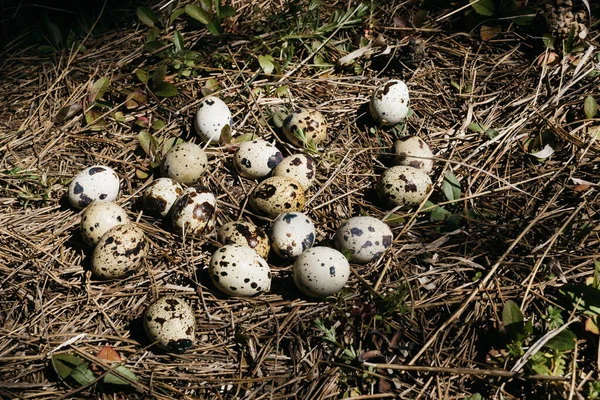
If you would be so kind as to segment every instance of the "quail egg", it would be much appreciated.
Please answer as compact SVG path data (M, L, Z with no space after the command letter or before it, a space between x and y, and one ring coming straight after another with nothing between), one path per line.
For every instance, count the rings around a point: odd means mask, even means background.
M222 132L230 132L232 125L232 114L227 104L217 97L213 96L209 96L202 99L199 103L194 122L196 131L204 140L218 143L221 139Z
M162 175L182 184L189 185L197 183L206 169L208 162L206 154L200 146L190 142L184 142L173 147L168 151L163 160L161 168Z
M273 250L280 256L288 259L295 258L308 249L312 247L315 241L316 231L315 226L311 219L303 213L299 212L287 212L279 215L276 220L272 223L270 235Z
M273 176L283 176L292 178L298 181L302 186L305 191L308 190L315 180L316 176L315 171L315 160L310 156L306 154L296 154L284 158L273 170Z
M409 207L420 204L426 198L432 187L432 182L430 177L424 171L408 166L394 166L384 171L380 178L377 186L377 190L382 202L392 206Z
M183 195L178 198L172 207L172 223L174 228L180 231L185 235L199 236L204 233L210 232L213 228L216 211L216 199L212 192L206 187L197 185L190 187L183 191Z
M349 263L342 253L332 248L316 246L302 253L295 261L293 267L293 278L296 285L302 292L311 297L325 297L334 294L343 288L349 278L350 272L350 268Z
M431 172L433 168L433 154L427 143L417 136L404 136L394 142L394 161L396 165L410 166L421 170L427 173Z
M93 201L114 201L118 196L120 189L120 179L114 170L109 167L100 165L96 165L84 169L75 176L68 187L68 199L71 205L79 209L83 209Z
M220 227L217 233L218 241L224 245L233 244L245 245L255 250L262 258L267 259L270 249L269 239L266 233L261 229L255 225L249 222L239 221L241 222L233 221L235 222L230 222Z
M395 125L405 119L409 111L409 92L405 83L400 80L390 80L377 88L371 98L369 107L372 117L378 122L384 125L389 126Z
M183 188L181 184L169 178L158 178L151 183L144 191L143 196L143 207L146 212L157 217L165 217L169 212L171 208L179 196L183 195Z
M250 196L250 203L253 209L260 214L273 218L281 213L286 212L299 211L303 208L306 201L305 195L300 183L294 179L286 177L275 176L266 179L259 184L254 190Z
M209 268L209 272L212 282L219 290L228 295L233 296L252 296L264 291L269 291L271 283L271 275L270 268L266 261L254 250L247 246L235 244L230 244L222 247L215 251L210 261Z
M393 235L389 226L382 221L376 218L368 216L359 216L348 219L337 231L335 235L335 247L349 258L351 262L362 263L367 263L380 257L391 245L393 241Z
M129 219L125 211L117 204L113 202L100 202L94 201L84 211L81 218L80 228L83 240L87 244L94 247L100 240L103 235L110 229L118 225L128 223Z
M140 268L143 258L147 255L148 249L148 245L143 231L134 225L129 223L115 226L106 232L101 238L92 254L91 269L95 276L102 279L115 279L124 277Z
M251 179L255 179L262 178L269 174L273 168L274 168L282 161L283 157L282 153L273 144L261 139L254 140L241 143L234 156L233 161L235 167L239 175Z
M194 345L195 333L195 319L192 307L182 298L175 296L164 296L152 303L146 310L143 317L145 330L147 335L151 341L156 343L159 347L165 350L176 353L182 353Z
M316 144L322 143L327 138L327 123L323 115L318 111L310 109L297 108L288 116L284 119L282 128L284 134L289 142L296 146L301 147L312 140ZM303 136L306 140L300 140Z

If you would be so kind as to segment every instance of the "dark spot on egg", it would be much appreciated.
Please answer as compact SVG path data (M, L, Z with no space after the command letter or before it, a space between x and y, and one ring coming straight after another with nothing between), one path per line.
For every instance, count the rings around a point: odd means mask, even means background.
M88 172L90 176L96 174L96 173L100 173L106 171L106 168L102 167L92 167L94 168L90 168Z
M277 187L271 184L267 183L260 186L254 193L254 197L258 199L268 200L269 199L276 193L277 189Z
M75 194L79 194L83 193L84 189L83 186L80 185L79 182L75 182L73 193Z
M192 341L189 339L178 339L176 340L172 340L168 342L167 347L170 351L177 353L182 353L184 352L192 346Z
M271 169L275 168L283 159L283 157L282 153L278 151L278 152L270 156L267 163L267 166Z

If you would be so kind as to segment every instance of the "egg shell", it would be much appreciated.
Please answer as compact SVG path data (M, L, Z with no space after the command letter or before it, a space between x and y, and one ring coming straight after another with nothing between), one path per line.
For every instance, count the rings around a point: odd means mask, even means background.
M114 170L109 167L101 165L94 165L83 170L76 175L71 182L68 188L68 199L71 205L79 209L83 209L94 201L113 201L117 199L120 189L120 179Z
M283 159L273 170L272 176L281 176L293 178L299 182L305 191L309 189L316 179L316 163L313 157L306 154L294 154Z
M266 176L284 159L282 154L273 144L261 139L254 140L241 143L234 155L233 162L236 169L239 175L251 179L258 179Z
M357 216L349 219L342 224L335 234L335 247L341 252L350 256L350 261L357 263L367 263L379 258L392 244L393 240L393 235L389 226L382 221L376 218L368 216Z
M390 126L395 125L405 119L408 114L409 108L409 92L405 83L400 80L390 80L377 88L371 98L369 106L371 115L375 120L383 125Z
M213 229L217 206L215 197L209 189L203 186L197 185L185 189L183 195L178 198L172 207L172 213L171 215L173 227L185 235L199 236L209 232Z
M189 185L197 183L206 169L208 162L206 154L200 146L190 142L184 142L173 147L168 151L163 160L161 167L161 171L162 175L182 184Z
M169 178L159 178L154 181L144 190L143 197L143 207L145 211L151 215L158 217L164 217L168 214L176 200L183 194L183 188L181 184Z
M221 140L221 136L224 131L231 131L232 127L232 115L230 110L226 103L219 98L214 96L209 96L202 99L199 104L195 116L194 123L196 131L203 140L217 143Z
M424 171L408 166L394 166L384 171L378 182L377 191L382 201L387 204L392 206L409 207L420 204L425 199L432 188L432 182L430 177Z
M313 297L320 298L332 295L342 289L347 282L350 274L350 268L349 263L342 253L332 248L317 246L306 251L299 256L294 263L293 268L293 278L297 288L307 295Z
M160 298L147 307L143 316L145 330L147 335L152 342L156 342L159 347L165 350L176 353L182 353L193 346L195 338L195 326L196 324L193 309L184 299L176 296L165 296Z
M250 203L252 207L257 213L273 218L277 217L280 213L298 211L302 210L306 201L304 191L300 183L292 178L286 177L275 176L266 179L259 184L252 193L250 197Z
M146 256L148 252L148 245L143 231L139 228L132 224L122 224L114 227L106 232L102 237L94 250L92 255L91 270L96 277L102 279L113 279L122 278L140 269L142 261Z
M300 254L313 246L315 241L316 233L315 225L308 216L300 212L281 213L272 224L270 234L271 242L274 252L283 258L290 259L297 258Z
M86 208L81 217L80 229L84 242L91 246L95 246L106 232L112 228L118 225L130 222L129 218L123 208L114 202L100 202L94 201Z
M327 137L327 123L323 115L318 111L313 109L297 108L289 115L284 119L282 129L285 136L289 142L298 147L303 147L304 144L297 136L301 130L306 138L307 143L311 141L311 140L316 144L322 143Z
M222 247L215 251L210 261L209 268L209 274L214 285L222 292L231 296L241 296L245 297L252 296L270 289L271 281L271 273L270 268L266 261L254 250L247 246L231 244Z
M222 245L234 244L245 245L255 250L262 258L267 259L270 249L270 244L268 236L263 230L252 223L243 221L233 221L235 222L230 222L220 227L217 233L218 240Z
M410 166L421 170L427 173L431 172L434 164L433 159L433 154L427 143L417 136L404 136L395 141L393 148L394 154L394 164L399 165Z

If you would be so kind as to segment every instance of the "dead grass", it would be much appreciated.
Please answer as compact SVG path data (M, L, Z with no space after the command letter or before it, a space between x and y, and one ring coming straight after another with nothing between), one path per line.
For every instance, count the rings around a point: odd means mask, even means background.
M514 29L487 43L450 25L450 18L435 22L453 9L430 10L424 30L397 29L392 16L413 14L419 4L412 2L377 7L370 20L395 51L364 62L365 72L356 75L351 69L311 67L310 51L300 49L283 77L262 75L253 56L252 25L262 15L254 5L239 3L231 38L216 39L194 31L185 36L198 52L230 54L236 62L230 65L201 67L199 76L177 83L180 95L170 99L149 98L148 103L127 112L124 124L111 119L100 131L90 131L81 112L66 121L52 122L59 109L86 98L89 84L103 76L110 77L113 103L123 108L117 91L137 85L134 69L157 62L143 51L145 29L135 24L87 40L85 54L66 50L49 57L38 56L32 48L14 44L2 58L0 91L0 398L166 398L325 399L351 395L357 398L462 398L477 391L490 397L519 398L547 393L560 397L586 396L588 383L597 379L597 338L583 330L581 315L572 311L557 294L563 282L576 283L593 274L593 262L599 258L599 145L583 135L583 100L590 94L600 101L599 78L585 75L598 66L598 29L588 35L591 52L574 54L553 67L538 66L536 41ZM319 302L307 299L293 288L289 265L275 260L272 292L251 299L227 298L215 291L204 272L217 238L184 242L165 224L141 213L139 195L149 181L136 178L135 171L151 162L139 147L135 117L167 122L155 135L197 141L190 124L202 88L211 77L220 83L232 109L238 134L267 135L287 154L294 151L269 119L269 107L316 106L329 120L331 136L318 157L318 184L309 191L307 213L316 222L319 241L327 245L342 220L361 213L402 222L390 222L396 236L392 250L375 263L353 266L354 273L343 296ZM383 209L372 193L375 181L386 165L394 133L374 126L365 107L375 86L393 76L408 81L414 114L408 122L407 132L424 137L436 154L435 189L429 200L466 217L457 230L444 231L443 223L430 220L428 211ZM139 222L153 244L141 273L116 282L99 282L89 272L90 251L79 236L79 213L64 202L67 182L78 170L95 163L108 164L120 173L124 183L119 203ZM512 298L538 328L549 304L562 307L579 339L576 356L570 351L568 372L564 377L523 376L525 369L510 372L516 360L494 366L486 362L486 353L502 348L502 306ZM183 295L196 310L197 339L193 349L181 355L163 353L150 345L139 322L145 308L157 295L168 293ZM123 392L68 387L52 370L50 359L56 352L71 352L93 363L98 350L107 344L114 347L141 380ZM210 148L210 167L204 181L219 197L218 223L248 218L263 226L270 222L247 211L246 198L256 183L238 177L231 171L231 146ZM370 369L356 360L345 364L342 349L324 341L314 322L318 317L337 329L338 341L358 354L379 350ZM542 163L524 154L522 139L546 131L555 134L557 152ZM462 200L449 205L440 187L445 172L452 170L462 183ZM405 288L404 306L381 317L377 304ZM361 32L357 28L331 37L333 42L350 43ZM493 140L468 128L473 122L498 131ZM424 52L410 51L409 38L423 40ZM276 97L275 88L289 86L287 95ZM587 222L591 228L586 235L577 235ZM336 2L322 12L346 6ZM284 5L272 3L271 10L281 10Z

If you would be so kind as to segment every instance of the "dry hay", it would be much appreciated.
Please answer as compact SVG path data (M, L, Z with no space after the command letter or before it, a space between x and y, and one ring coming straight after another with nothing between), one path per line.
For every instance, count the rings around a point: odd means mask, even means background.
M198 76L178 83L180 95L169 99L150 98L146 104L127 113L123 124L111 119L101 131L90 131L81 112L66 121L52 122L61 108L85 98L89 84L103 76L111 78L113 96L120 109L118 90L140 85L132 73L139 67L153 64L143 49L145 29L136 25L86 41L86 53L61 52L48 59L14 46L2 59L0 128L0 397L51 398L94 396L92 388L69 388L53 373L49 358L57 352L70 352L93 362L99 349L108 344L117 350L141 380L124 394L125 398L334 398L346 393L380 393L369 398L458 398L479 391L520 399L523 391L544 385L538 379L521 380L501 375L513 365L490 366L484 363L500 328L503 302L514 298L528 317L543 315L548 304L558 305L557 288L564 282L578 282L592 274L599 247L598 145L582 134L583 99L589 94L600 100L599 79L588 74L598 67L598 52L578 53L549 68L538 63L530 40L514 32L505 32L487 44L472 34L449 31L448 19L435 23L453 9L431 10L425 30L394 28L393 15L415 10L418 4L391 5L375 9L377 28L394 47L392 55L375 57L363 74L340 68L325 70L300 62L311 53L299 50L285 77L260 75L245 36L219 40L195 31L185 37L199 52L230 54L235 63L219 68L201 68ZM134 117L167 122L155 135L161 138L178 137L198 142L190 123L203 86L211 78L219 81L235 115L237 134L266 135L288 155L295 150L281 139L268 110L295 105L317 107L330 123L331 138L318 154L318 184L309 191L306 212L316 222L319 240L327 245L343 218L364 214L387 219L395 232L394 248L374 263L353 266L353 275L343 296L323 301L308 300L293 287L289 265L275 260L272 292L251 299L227 298L216 291L205 275L207 261L217 245L214 235L185 242L164 223L141 213L140 193L151 180L137 179L135 169L148 167L150 160L139 147ZM425 138L436 154L434 202L467 216L457 230L447 231L426 212L383 209L372 192L376 179L389 163L386 156L394 139L394 131L375 128L365 108L373 88L392 76L407 80L414 112L405 131ZM95 163L108 164L121 174L124 184L119 203L137 220L153 244L142 272L119 281L99 282L89 274L90 252L78 233L79 213L64 202L67 182L79 170ZM178 356L158 351L145 336L139 320L146 306L161 293L183 295L196 311L197 341L191 350ZM245 218L267 227L269 220L252 215L245 202L256 183L236 176L230 165L232 146L210 147L210 166L203 182L219 196L218 224ZM554 393L581 392L596 375L596 345L576 321L579 365L572 378L551 383ZM337 329L338 341L358 354L379 349L378 362L395 364L369 370L355 361L345 365L342 349L324 341L314 322L318 317ZM553 131L558 151L543 163L523 153L523 137ZM454 205L447 203L440 186L446 171L452 171L461 181L462 199ZM260 7L240 3L235 25L241 34L262 17ZM381 301L401 292L406 307L391 310L384 320L373 318ZM498 131L494 139L468 128L472 122ZM353 40L357 30L334 37L342 42ZM415 52L410 37L422 41L424 52ZM597 47L598 31L588 35L589 43ZM290 88L283 97L273 94L282 85Z

